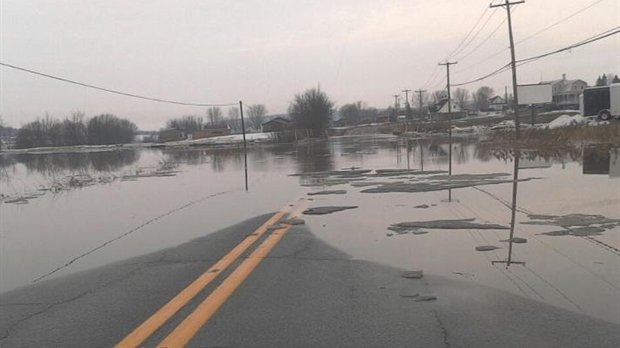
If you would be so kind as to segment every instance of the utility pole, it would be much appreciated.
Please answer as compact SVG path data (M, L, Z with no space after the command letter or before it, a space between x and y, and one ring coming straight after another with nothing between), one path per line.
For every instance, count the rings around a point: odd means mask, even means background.
M447 84L448 102L449 136L449 179L451 182L452 166L452 113L451 102L450 79L450 66L459 63L457 62L451 62L447 61L444 63L439 63L440 66L446 66L447 70ZM449 202L452 202L451 195L451 189L449 189Z
M409 92L413 90L406 89L401 92L404 92L406 93L406 99L405 97L406 103L407 104L409 104L408 93Z
M422 116L423 100L422 94L428 91L424 90L418 89L420 90L415 91L415 93L418 93L419 99L419 117L420 121L422 120Z
M412 117L411 110L408 97L408 92L412 91L410 89L406 89L401 92L405 92L406 96L405 97L405 107L406 111L405 120L405 133L409 132L408 131L409 122ZM409 156L408 158L408 167L409 165ZM407 155L409 155L409 152L407 152Z
M510 45L511 55L512 79L513 85L513 104L515 119L515 123L516 141L520 140L520 131L519 108L518 99L517 84L517 80L516 63L514 42L512 29L511 14L511 6L521 4L526 2L524 0L512 2L505 0L504 4L490 5L490 8L505 7L507 11L507 15L509 34Z
M394 107L397 108L398 108L398 103L399 95L397 94L391 96L394 97Z
M511 57L512 78L513 88L513 104L515 119L515 138L514 164L513 187L511 221L508 258L506 261L496 261L491 263L506 263L508 268L512 263L525 264L522 262L518 262L512 261L512 242L514 234L517 197L518 176L520 153L518 146L518 142L520 141L520 130L519 109L517 81L516 63L514 42L512 29L511 14L511 6L525 3L524 0L512 2L505 0L504 4L490 5L490 8L505 7L507 11L507 15L509 34Z

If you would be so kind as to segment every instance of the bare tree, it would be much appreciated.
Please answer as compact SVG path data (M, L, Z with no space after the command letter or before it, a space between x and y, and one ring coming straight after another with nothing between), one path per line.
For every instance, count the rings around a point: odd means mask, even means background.
M228 110L228 121L231 128L236 132L241 128L240 116L240 112L238 107L233 107Z
M340 115L344 120L346 125L355 125L359 123L361 119L362 111L357 103L362 103L360 102L356 103L346 104L340 107Z
M294 100L290 103L288 111L291 116L294 126L298 129L307 129L312 130L315 135L321 134L328 127L332 117L334 104L330 99L325 92L321 91L320 88L313 88L305 91L304 93L295 95Z
M462 111L463 110L464 110L466 105L469 100L469 91L463 88L457 88L454 92L454 97L458 104Z
M480 110L488 108L489 103L489 99L494 95L494 90L491 88L487 86L481 86L476 92L473 96L473 98L477 108Z
M264 116L267 114L267 109L264 104L257 104L249 106L248 110L248 114L249 118L252 123L253 127L256 129L260 129L262 125Z
M187 133L191 133L195 131L203 129L203 121L202 117L189 115L188 115L177 118L167 121L166 128L174 128L182 130Z
M212 107L207 110L208 119L209 118L210 125L216 125L222 122L222 112L220 107Z

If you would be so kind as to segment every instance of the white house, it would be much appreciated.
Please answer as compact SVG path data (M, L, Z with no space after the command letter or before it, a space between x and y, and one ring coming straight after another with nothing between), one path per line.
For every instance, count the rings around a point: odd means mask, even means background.
M497 111L501 111L505 109L506 107L506 100L500 96L495 96L488 99L488 108Z
M449 109L450 108L452 113L459 113L462 111L458 101L454 100L451 101L450 106L448 104L448 100L449 99L445 98L435 105L435 112L439 114L447 114L450 112Z
M558 80L542 82L543 83L547 83L552 85L552 101L558 106L565 109L578 109L579 105L579 96L588 85L585 81L579 79L573 80L566 80L566 74L562 74L562 79Z

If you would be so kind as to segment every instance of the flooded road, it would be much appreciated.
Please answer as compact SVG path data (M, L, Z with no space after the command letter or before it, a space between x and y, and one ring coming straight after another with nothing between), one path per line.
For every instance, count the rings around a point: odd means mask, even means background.
M620 159L609 147L565 149L561 151L525 152L520 161L517 206L514 237L526 239L526 243L513 242L511 260L524 263L509 266L492 261L506 261L508 254L513 161L510 153L491 150L475 139L464 139L453 147L453 178L447 178L449 145L440 140L405 140L390 136L339 138L303 145L253 147L248 154L249 191L245 192L243 151L231 149L125 150L91 153L0 156L0 193L9 197L0 206L0 293L35 281L73 273L183 243L254 216L273 212L292 202L303 201L309 207L345 207L350 208L324 215L306 215L305 220L315 235L356 258L484 285L620 324L620 229L615 221L620 218ZM591 219L588 226L566 225L560 217L570 214L583 214L579 221ZM446 225L446 220L462 220L473 225L454 228ZM399 232L389 228L395 225L408 228ZM609 220L591 220L595 214ZM450 189L453 201L447 201Z

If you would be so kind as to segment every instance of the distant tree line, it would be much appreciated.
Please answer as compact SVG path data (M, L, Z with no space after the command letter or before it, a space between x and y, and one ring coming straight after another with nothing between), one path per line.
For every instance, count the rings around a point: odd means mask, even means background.
M346 125L356 125L362 123L366 123L375 122L378 114L378 110L376 108L368 107L366 103L361 101L357 101L357 102L346 104L340 107L339 111L341 117Z
M48 115L45 117L23 125L18 131L16 139L16 144L17 148L45 147L53 146L92 145L105 145L131 143L137 130L137 126L131 121L109 114L103 114L86 120L84 113L76 112L71 117L61 121Z
M618 75L610 74L603 74L599 76L598 77L595 83L595 86L606 86L611 84L612 83L620 83L620 79Z

